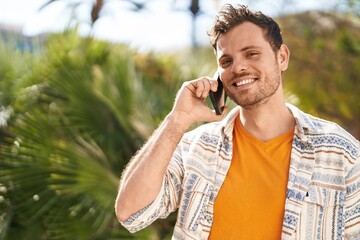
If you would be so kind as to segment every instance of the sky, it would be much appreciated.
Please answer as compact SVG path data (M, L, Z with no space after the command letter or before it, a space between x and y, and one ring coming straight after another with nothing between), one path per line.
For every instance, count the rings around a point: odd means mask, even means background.
M131 10L132 5L123 0L106 0L100 18L91 29L89 23L89 14L93 0L62 0L56 1L39 11L39 7L50 0L0 0L0 25L11 25L19 27L25 36L35 36L42 33L51 32L60 32L77 22L79 33L83 35L92 34L98 38L116 42L126 43L140 50L157 50L162 51L191 46L191 16L188 12L190 0L143 0L147 5L146 9L138 13ZM209 44L207 30L212 22L215 15L220 6L225 3L239 3L244 4L255 10L259 10L268 15L275 17L280 14L317 9L317 10L332 6L335 0L290 0L292 4L282 5L283 0L256 0L240 1L230 0L226 1L200 0L200 7L202 12L197 19L196 25L197 39L198 44ZM81 3L73 15L67 3ZM71 16L75 16L76 21L70 21Z

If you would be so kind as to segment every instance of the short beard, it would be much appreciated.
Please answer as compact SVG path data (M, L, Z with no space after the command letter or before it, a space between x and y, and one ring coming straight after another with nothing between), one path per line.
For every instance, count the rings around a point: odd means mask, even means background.
M266 104L270 99L277 91L279 89L280 85L281 77L276 74L277 76L273 77L270 79L266 79L267 83L271 83L274 85L267 86L266 84L265 88L261 88L255 98L251 100L249 99L244 99L242 100L229 93L228 92L228 97L233 100L236 104L247 110L251 110L259 106Z

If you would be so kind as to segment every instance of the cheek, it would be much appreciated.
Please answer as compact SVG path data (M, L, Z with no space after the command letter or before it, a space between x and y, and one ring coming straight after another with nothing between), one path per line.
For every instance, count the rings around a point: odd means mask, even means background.
M227 75L228 75L224 69L220 68L217 69L217 73L218 73L221 80L226 79L227 79Z
M228 90L231 86L231 79L232 79L230 75L225 76L221 77L222 82L225 89L226 90Z
M221 71L221 73L219 70L219 75L221 80L223 84L225 89L226 89L230 81L231 77L231 75L226 73L225 71Z

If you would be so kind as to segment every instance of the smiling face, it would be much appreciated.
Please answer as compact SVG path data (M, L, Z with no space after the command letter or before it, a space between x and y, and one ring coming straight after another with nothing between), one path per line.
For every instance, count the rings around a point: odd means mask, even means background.
M283 44L277 53L274 52L269 42L264 37L263 29L252 23L245 22L230 29L231 30L220 36L216 44L216 54L218 66L218 71L223 82L224 87L229 97L242 107L246 109L251 109L266 103L275 95L282 95L281 72L287 69L289 54L287 47Z

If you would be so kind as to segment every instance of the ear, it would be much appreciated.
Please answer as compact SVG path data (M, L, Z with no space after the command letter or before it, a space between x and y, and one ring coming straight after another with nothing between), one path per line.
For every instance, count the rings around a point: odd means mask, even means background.
M282 72L287 70L289 61L290 53L289 49L288 48L285 44L282 44L277 54L279 67Z

